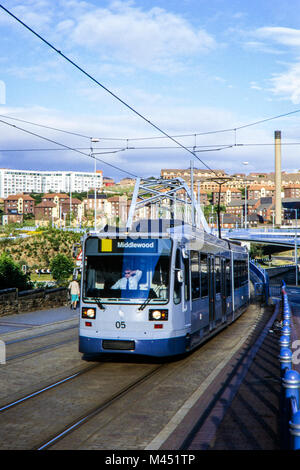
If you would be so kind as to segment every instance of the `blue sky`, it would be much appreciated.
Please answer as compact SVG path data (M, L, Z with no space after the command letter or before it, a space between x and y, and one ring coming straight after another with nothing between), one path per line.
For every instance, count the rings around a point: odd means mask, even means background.
M274 130L282 130L282 166L285 171L300 169L300 145L290 145L299 142L300 113L235 131L197 136L193 135L217 130L232 129L275 116L300 110L300 0L180 0L101 1L91 0L2 0L0 3L87 71L106 87L156 125L171 135L190 134L194 136L178 139L183 145L207 151L196 154L211 168L222 168L228 172L249 171L274 171ZM65 61L7 14L0 9L0 114L98 138L97 153L120 148L127 150L97 157L139 176L159 175L161 168L188 168L192 155L182 148L170 148L176 145L167 139L147 140L132 140L145 137L161 137L160 133ZM93 170L93 159L71 151L41 151L58 146L0 123L0 166L26 169ZM6 119L11 123L68 146L89 149L90 140ZM101 163L96 164L107 175L119 179L127 175ZM8 152L4 150L34 149L38 151ZM194 167L204 168L203 164L195 158ZM244 160L249 162L247 168L242 164Z

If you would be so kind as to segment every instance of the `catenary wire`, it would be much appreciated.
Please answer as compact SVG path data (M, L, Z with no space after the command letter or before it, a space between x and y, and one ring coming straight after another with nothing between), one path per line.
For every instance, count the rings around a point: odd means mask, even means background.
M189 148L193 148L195 152L203 152L223 150L230 148L237 147L264 146L274 146L274 142L272 143L239 143L230 145L224 144L219 144L218 148L216 148L216 145L204 145L200 146L198 145ZM0 152L26 152L45 151L49 152L56 151L65 151L70 149L68 148L25 148L20 149L0 149ZM137 146L133 147L126 148L126 150L180 150L179 146L151 146L145 147ZM120 151L124 149L121 147L94 147L94 151L99 150L113 150ZM300 145L300 142L281 142L281 146L296 146ZM90 147L75 147L71 150L88 150ZM205 148L202 150L196 150L199 148ZM211 149L208 147L214 147Z
M130 172L105 161L94 155L94 151L89 154L81 151L69 146L53 140L30 131L10 123L0 120L0 123L5 124L16 129L31 135L47 141L63 147L69 150L74 151L82 155L92 158L96 160L117 170L127 174L135 178L136 178L140 177ZM112 151L106 152L110 154L113 153L117 152L120 150L116 150L115 152ZM124 150L126 149L121 149Z
M217 176L214 170L207 165L196 153L195 150L191 150L159 127L144 116L106 87L86 71L35 31L10 11L2 5L0 3L0 8L7 13L38 38L72 65L103 89L122 104L157 130L164 136L160 138L167 138L173 141L177 145L188 152L196 158L208 169ZM202 133L184 134L175 137L187 137L229 132L240 130L252 126L260 124L283 117L295 114L300 112L300 110L295 110L290 112L278 115L233 128L226 129L215 131L210 131ZM81 137L90 138L90 137L77 133L69 131L63 131L63 132ZM147 138L126 139L128 143L130 140L139 140L154 139L159 137L149 137ZM60 131L62 130L56 128L52 128L53 130ZM237 144L227 147L229 149ZM50 126L42 126L46 128L50 128ZM222 150L221 148L214 150ZM103 163L108 164L108 163L103 161ZM126 172L127 171L119 169L120 170Z
M237 127L220 130L215 130L203 132L198 132L194 133L173 135L171 137L176 138L195 137L236 131L239 130L266 122L295 114L300 112L300 110L296 110L289 112L267 118L250 123ZM54 127L22 119L7 115L1 115L0 113L0 117L21 122L35 126L68 134L88 139L91 139L91 136ZM166 136L133 137L129 138L113 137L106 137L100 136L101 140L106 141L124 141L128 142L132 141L153 140L165 139L170 138Z
M101 83L90 74L77 64L74 61L64 54L48 41L40 35L34 30L10 11L2 5L0 3L0 8L7 13L28 30L37 37L49 47L57 53L68 62L78 70L99 86L122 104L127 108L158 131L195 157L208 169L217 176L214 170L212 169L201 159L192 151L186 147L163 130L136 110L122 99Z

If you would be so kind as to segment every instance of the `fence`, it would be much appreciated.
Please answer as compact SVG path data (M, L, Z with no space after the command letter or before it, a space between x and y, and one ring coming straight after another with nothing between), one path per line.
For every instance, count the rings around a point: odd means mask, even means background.
M272 297L281 298L282 294L282 286L280 285L274 285L270 284L269 289L269 293L270 297Z
M282 448L290 450L300 450L300 404L299 400L300 396L300 375L297 371L292 369L293 361L293 355L290 348L291 344L291 309L285 289L286 285L284 281L282 283L282 310L281 335L279 341L280 351L279 356L281 381L280 414L280 425Z
M269 276L266 270L257 265L254 260L250 260L249 262L250 278L253 284L254 288L254 292L255 298L257 295L261 295L265 300L266 304L268 304L269 296Z

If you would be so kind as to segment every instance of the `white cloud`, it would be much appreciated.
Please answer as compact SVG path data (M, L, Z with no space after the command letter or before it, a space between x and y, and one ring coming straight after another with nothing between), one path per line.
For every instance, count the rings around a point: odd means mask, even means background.
M274 75L270 80L271 86L271 91L276 95L291 100L295 104L300 104L300 61L290 65L287 71L279 74Z
M156 7L146 9L131 1L116 1L109 3L107 7L100 8L93 3L76 0L58 0L54 2L47 0L29 0L25 3L18 0L12 0L11 11L23 21L68 55L79 60L83 53L88 60L100 66L107 64L118 67L131 65L137 69L171 74L184 71L191 62L196 58L215 49L217 45L214 37L202 28L196 26L179 14ZM20 26L4 12L0 16L0 23L18 28L19 35ZM30 38L28 31L21 29L23 35Z
M258 91L262 90L262 87L257 84L257 83L253 81L253 82L250 83L250 87L251 89L260 90Z
M153 8L147 11L126 3L114 2L108 9L97 8L76 18L76 24L68 29L68 38L74 45L92 49L95 53L95 58L116 59L124 63L131 63L138 67L161 72L183 66L182 60L211 50L217 46L214 38L202 29L193 27L190 23L180 16L160 8Z
M246 43L248 47L255 48L261 52L276 54L293 54L300 47L300 29L276 26L277 27L266 27L255 29L251 34L257 40ZM273 73L271 77L266 80L269 85L269 90L276 96L283 99L289 100L294 104L300 104L300 59L296 57L295 59L289 59L289 62L278 62L277 65L285 68L286 70ZM257 89L257 84L252 82L251 87Z
M278 44L286 46L299 47L300 43L300 30L291 28L283 27L263 27L256 30L254 34L259 38L266 40L270 40Z

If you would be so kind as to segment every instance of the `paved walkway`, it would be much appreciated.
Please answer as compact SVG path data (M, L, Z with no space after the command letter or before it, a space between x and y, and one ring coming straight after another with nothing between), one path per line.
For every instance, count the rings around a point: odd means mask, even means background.
M279 346L278 342L279 336L275 329L270 329L266 334L265 338L245 376L240 387L227 411L225 418L223 419L214 438L210 443L209 448L215 450L280 450L279 431L279 409L280 387L280 373L278 357L279 351Z
M226 399L226 393L219 399L218 406L228 407L225 414L220 421L217 409L210 415L211 422L215 422L217 429L211 439L203 438L204 429L202 427L202 439L201 433L192 440L188 448L190 450L200 449L213 450L246 450L250 451L265 450L281 450L279 417L280 413L280 369L278 357L280 348L279 343L281 333L273 321L273 325L267 324L263 332L264 337L233 399L229 405ZM300 303L290 303L292 310L292 342L300 338ZM227 396L234 391L234 381L227 383ZM235 381L242 372L242 369L232 365L235 369ZM278 315L274 315L278 320L282 319L278 303L277 308ZM300 364L292 367L300 372ZM206 430L212 427L210 422L210 426L206 426ZM242 350L239 355L242 356Z
M280 450L278 418L280 389L280 377L278 356L279 350L279 331L272 327L279 313L279 303L276 308L272 306L266 308L257 325L244 344L235 354L205 391L205 396L199 399L166 442L162 445L160 449L176 449L193 451L200 450Z
M38 326L42 326L57 322L69 320L79 317L79 308L75 311L67 307L60 307L58 308L29 312L21 314L16 314L5 316L0 317L0 338L2 334L9 333L14 331L18 331Z

